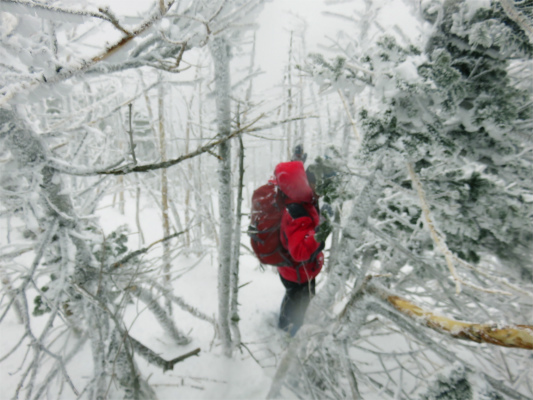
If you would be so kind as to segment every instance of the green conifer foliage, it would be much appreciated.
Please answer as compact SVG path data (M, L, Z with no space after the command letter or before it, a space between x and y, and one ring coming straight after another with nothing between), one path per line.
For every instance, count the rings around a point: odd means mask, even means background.
M468 1L445 1L441 23L424 50L424 60L418 63L418 51L411 49L402 50L391 37L380 41L378 52L367 57L369 68L375 71L390 70L386 84L391 95L383 98L387 105L384 111L373 113L365 110L360 115L364 128L363 152L368 159L387 155L397 160L409 160L414 162L426 191L431 195L430 203L439 228L445 235L447 244L453 252L469 262L476 262L482 254L493 254L517 269L522 278L531 279L528 266L533 234L531 192L532 156L527 149L531 144L531 94L527 87L510 73L510 68L531 59L533 49L523 31L507 17L497 1L490 9L482 8L470 13ZM417 64L417 75L405 74L406 68ZM400 198L395 206L401 208L406 201Z

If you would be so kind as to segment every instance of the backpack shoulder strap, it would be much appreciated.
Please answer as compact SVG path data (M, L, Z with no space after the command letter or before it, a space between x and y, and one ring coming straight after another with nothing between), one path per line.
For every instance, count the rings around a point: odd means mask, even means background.
M287 210L292 218L295 219L306 216L310 216L309 215L305 208L302 204L298 203L291 203L286 205Z

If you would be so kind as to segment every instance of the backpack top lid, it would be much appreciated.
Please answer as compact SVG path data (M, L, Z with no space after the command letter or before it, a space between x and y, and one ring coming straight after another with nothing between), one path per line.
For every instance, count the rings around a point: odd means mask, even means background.
M302 161L293 161L289 162L283 162L278 164L275 169L274 176L275 174L276 183L282 192L295 202L312 202L313 198L313 191L309 184L305 170L304 165Z

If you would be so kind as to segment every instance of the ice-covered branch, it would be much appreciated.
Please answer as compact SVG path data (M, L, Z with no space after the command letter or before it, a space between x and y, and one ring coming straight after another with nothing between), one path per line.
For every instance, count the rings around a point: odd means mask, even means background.
M446 262L451 275L456 283L456 292L461 293L461 285L463 281L458 275L454 266L453 255L449 249L441 236L437 231L426 199L425 193L417 176L412 163L407 164L409 174L411 178L413 185L416 189L424 217L424 224L429 231L432 239L439 250L445 257Z
M97 18L112 23L111 17L105 13L84 10L66 9L51 5L21 0L0 0L0 10L20 14L30 14L33 12L42 18L57 19L58 17L69 22L78 23L83 23L88 18Z
M110 46L102 52L88 60L84 60L76 65L65 68L55 75L46 77L41 74L36 75L31 81L27 82L13 84L2 89L0 101L0 106L6 104L17 94L35 87L42 84L54 84L71 78L87 71L96 64L108 58L123 48L136 38L144 33L165 15L175 2L173 0L168 3L165 13L158 12L148 18L136 29L126 34L117 42ZM108 15L105 19L111 22Z
M123 168L105 171L101 171L95 174L106 175L124 175L136 172L146 172L171 167L186 160L190 159L209 151L220 144L225 142L238 135L242 131L235 131L228 136L223 137L208 144L200 147L196 150L190 153L184 155L177 158L153 164L146 164Z
M96 169L82 168L69 164L61 160L50 158L49 157L48 162L49 166L59 172L64 173L69 175L80 176L92 176L101 174L105 174L105 172L113 169L118 167L125 160L123 158L105 167ZM128 168L126 166L121 168Z
M348 104L348 102L346 98L342 92L342 90L338 89L338 93L342 101L348 119L352 128L354 135L360 145L361 139L361 138L357 129L356 124L353 118L352 113Z
M154 297L150 291L139 287L131 287L132 294L133 294L146 304L146 305L160 323L163 328L168 332L178 345L184 345L189 343L190 339L183 333L179 331L172 320L167 314Z
M169 370L173 370L174 365L188 358L199 354L201 350L199 347L195 349L171 360L166 360L161 357L150 349L135 339L130 336L128 338L131 342L136 353L147 360L151 364L161 367L164 373Z
M483 288L466 281L460 277L456 270L454 261L459 258L454 255L448 247L444 239L437 230L428 204L426 198L424 190L414 168L413 164L409 162L407 165L408 171L412 182L417 192L424 219L424 225L428 230L436 246L444 256L451 275L456 285L456 291L459 295L461 291L461 285L464 285L474 289L493 294L511 295L509 294L511 293L499 290Z
M15 289L13 293L22 293L27 287L32 280L34 276L36 270L40 263L45 251L57 229L57 219L53 219L44 233L42 240L39 244L36 250L34 259L31 265L27 274L24 278L20 286ZM4 312L0 318L1 323L12 305L17 299L15 294L11 299L6 308Z
M341 250L335 264L328 275L328 279L323 288L311 305L317 304L317 310L330 310L334 304L337 296L342 293L343 287L351 273L358 272L354 267L357 248L363 243L367 220L377 205L377 200L381 194L383 189L382 183L376 177L383 172L381 162L374 172L373 176L361 191L354 203L353 207L343 229L343 237L339 247ZM363 275L357 278L363 278Z
M526 18L520 11L516 9L515 5L509 0L500 0L501 5L508 17L516 23L526 34L529 40L530 44L533 44L533 27L529 21Z
M183 234L189 231L188 230L181 231L165 237L156 241L145 247L134 251L128 254L118 261L113 264L112 268L117 268L121 267L132 259L142 254L146 253L154 246L160 243L166 242Z
M188 312L199 319L207 322L216 327L216 322L215 318L209 316L200 311L186 302L181 298L173 294L167 289L153 280L150 281L150 282L154 288L158 290L166 297L172 302L177 305L183 310Z

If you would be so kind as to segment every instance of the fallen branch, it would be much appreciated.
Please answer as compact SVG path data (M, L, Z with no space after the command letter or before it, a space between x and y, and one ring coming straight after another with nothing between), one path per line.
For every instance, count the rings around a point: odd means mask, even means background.
M195 349L187 353L168 361L164 359L147 347L135 339L130 336L127 336L131 342L136 353L146 359L150 363L154 365L162 367L163 371L173 370L174 365L188 358L199 354L201 350L200 348Z
M504 326L500 327L494 324L482 324L469 322L459 321L443 316L417 306L408 300L392 294L388 292L383 288L379 288L375 285L369 285L366 291L386 301L403 314L430 328L442 333L448 334L454 338L470 340L479 343L487 343L500 346L533 350L533 326L527 325Z
M133 295L143 302L165 330L174 340L177 345L187 345L190 341L186 334L180 331L175 324L173 319L169 315L163 308L149 290L147 290L139 286L131 286L129 289Z

